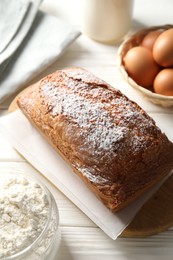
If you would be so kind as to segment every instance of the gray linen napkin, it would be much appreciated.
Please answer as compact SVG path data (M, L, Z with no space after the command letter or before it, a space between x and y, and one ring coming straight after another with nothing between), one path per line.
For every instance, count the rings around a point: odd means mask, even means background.
M5 99L19 90L24 86L33 78L57 59L61 55L71 42L75 40L80 34L79 30L72 26L63 22L57 18L42 12L39 10L34 21L31 28L22 42L16 50L11 55L5 62L5 67L4 64L0 65L0 72L2 72L0 75L0 103L2 103ZM12 40L5 50L9 48L13 41ZM41 0L37 0L37 2Z
M1 16L0 17L1 30L0 33L1 42L3 42L1 54L0 52L0 76L10 61L10 58L20 45L24 39L31 27L38 11L39 6L42 0L35 0L31 3L30 1L25 3L25 0L10 0L10 4L8 4L9 0L1 0L0 3Z
M28 10L30 4L29 0L17 0L19 1L13 0L1 0L0 3L0 18L2 22L0 24L0 53L2 53L7 46L15 35L21 24Z

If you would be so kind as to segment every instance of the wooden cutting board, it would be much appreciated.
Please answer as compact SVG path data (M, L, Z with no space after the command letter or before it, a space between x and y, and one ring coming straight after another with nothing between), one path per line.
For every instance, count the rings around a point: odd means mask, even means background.
M144 237L152 235L157 234L166 230L172 226L173 226L173 176L170 176L161 187L144 205L137 214L133 220L130 224L123 232L120 237ZM17 98L21 93L19 93L15 99L12 102L9 107L9 112L11 112L17 109L18 107L16 102Z

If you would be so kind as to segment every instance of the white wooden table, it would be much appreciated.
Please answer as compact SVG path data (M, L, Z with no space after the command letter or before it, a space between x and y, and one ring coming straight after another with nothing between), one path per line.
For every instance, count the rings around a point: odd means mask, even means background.
M22 157L15 151L4 137L0 133L0 171L4 172L13 171L24 171L33 173L41 179L49 188L55 196L59 208L61 231L62 229L62 240L59 255L56 259L69 260L100 260L105 259L109 260L142 259L173 259L173 228L165 232L155 236L141 239L132 239L118 238L115 242L108 237L87 217L57 189L52 185L43 177ZM80 66L88 69L115 87L118 88L129 97L139 103L156 121L166 134L173 130L173 108L169 109L165 109L152 104L146 100L128 85L124 83L118 70L116 60L118 46L108 46L95 42L83 35L82 35L71 45L62 57L57 60L54 64L36 78L33 82L47 74L61 68L71 66ZM136 0L134 10L134 18L133 27L136 27L162 24L173 23L173 0ZM82 10L82 0L45 0L42 4L41 9L59 17L79 27L81 26ZM12 97L0 106L0 116L5 114L12 99Z

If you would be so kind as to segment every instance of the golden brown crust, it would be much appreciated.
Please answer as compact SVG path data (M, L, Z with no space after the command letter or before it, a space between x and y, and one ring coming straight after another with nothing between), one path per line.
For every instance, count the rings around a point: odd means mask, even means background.
M109 85L89 72L80 68L71 68L58 71L44 78L35 86L29 89L19 97L18 102L19 107L32 123L46 136L49 141L63 156L68 162L74 170L105 205L113 211L117 211L126 206L140 195L147 189L159 180L168 174L173 167L173 145L155 124L155 123L137 104L131 101L120 92Z

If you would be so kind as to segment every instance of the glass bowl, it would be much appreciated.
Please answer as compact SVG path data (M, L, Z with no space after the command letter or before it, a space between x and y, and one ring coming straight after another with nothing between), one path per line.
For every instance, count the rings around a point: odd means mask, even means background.
M19 172L20 173L16 172L17 173L5 173L5 179L14 178L24 178L29 181L36 183L41 189L44 193L45 198L48 203L48 212L46 220L43 228L40 234L28 245L25 248L18 252L14 254L0 258L0 259L7 260L52 260L56 258L57 260L57 255L60 243L61 238L61 234L59 226L59 215L57 206L55 200L53 196L46 186L44 185L38 180L34 177L31 176L31 177L26 174ZM0 185L1 189L2 187L2 182L3 184L2 178L1 178ZM0 177L2 177L2 168L0 172ZM7 168L5 172L8 172Z

